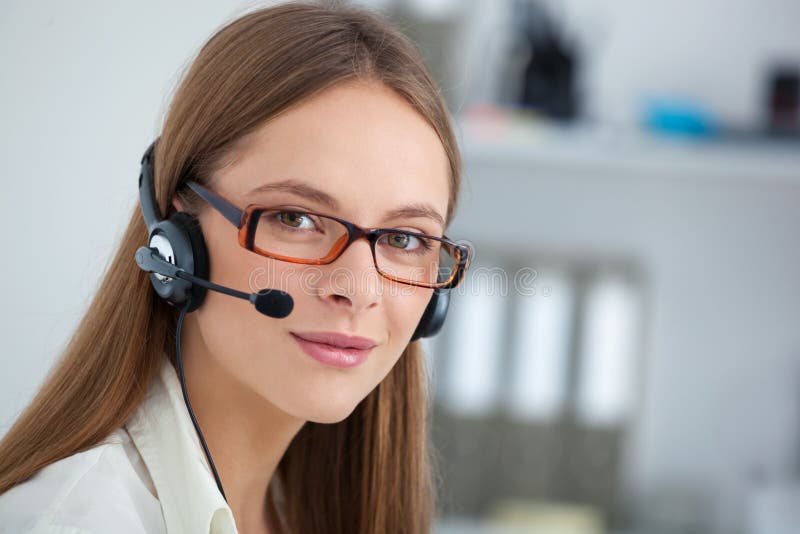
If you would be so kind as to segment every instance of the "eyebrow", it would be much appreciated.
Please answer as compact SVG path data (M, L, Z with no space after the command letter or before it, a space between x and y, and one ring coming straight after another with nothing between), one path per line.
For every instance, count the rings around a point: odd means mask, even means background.
M438 222L443 228L445 225L443 217L434 209L428 205L423 203L413 203L387 212L387 219L402 218L428 218Z
M292 179L288 179L280 182L264 184L255 188L248 193L248 195L255 195L267 192L278 191L282 191L294 194L321 203L334 210L339 210L338 202L330 195L314 187L299 181Z
M267 192L280 191L289 193L318 202L335 211L339 209L339 204L331 195L306 183L293 179L288 179L279 182L264 184L255 188L247 194L251 196ZM421 202L416 202L386 212L386 218L425 218L432 219L443 227L445 226L444 218L429 204Z

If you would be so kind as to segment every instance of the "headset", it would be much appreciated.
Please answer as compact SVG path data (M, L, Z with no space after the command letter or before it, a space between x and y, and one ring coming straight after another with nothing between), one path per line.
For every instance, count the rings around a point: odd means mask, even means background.
M192 410L186 390L180 346L180 335L185 314L195 310L202 304L208 289L251 302L260 313L275 318L287 317L293 309L294 301L288 293L277 289L263 289L256 293L247 293L209 282L210 263L204 237L198 219L184 211L173 212L167 219L162 219L155 195L155 177L154 166L156 146L160 138L156 138L147 149L142 157L139 179L139 191L141 211L148 230L148 245L139 247L135 255L135 261L142 270L150 273L151 284L158 295L180 311L176 332L177 360L184 400L223 498L227 501L222 485L204 438ZM449 306L449 289L435 289L412 336L411 341L436 335L443 326Z

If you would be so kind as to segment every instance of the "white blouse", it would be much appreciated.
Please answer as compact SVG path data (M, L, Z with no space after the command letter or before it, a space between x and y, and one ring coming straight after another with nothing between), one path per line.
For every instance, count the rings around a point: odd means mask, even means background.
M219 491L184 402L177 372L165 356L160 372L150 385L146 398L127 422L96 446L54 462L0 496L0 534L151 534L238 534L231 510ZM270 486L280 515L283 509L283 495L276 476Z

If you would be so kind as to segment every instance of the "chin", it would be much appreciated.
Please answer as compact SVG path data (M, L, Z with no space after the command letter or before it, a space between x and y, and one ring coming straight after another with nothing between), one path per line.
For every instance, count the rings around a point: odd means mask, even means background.
M326 424L338 423L350 416L360 401L347 398L331 400L329 397L325 398L320 397L309 401L298 415L304 420L317 423Z
M321 416L310 417L306 419L307 421L322 424L332 424L339 423L347 418L352 412L352 411L345 413L334 413L319 415Z

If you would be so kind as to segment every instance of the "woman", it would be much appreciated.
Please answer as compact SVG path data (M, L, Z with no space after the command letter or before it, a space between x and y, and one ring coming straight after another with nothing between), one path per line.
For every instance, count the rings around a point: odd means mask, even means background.
M430 304L464 277L470 250L443 237L455 209L460 180L460 158L445 106L414 45L376 15L357 8L331 4L289 3L252 12L224 26L203 47L176 92L157 143L143 160L144 192L152 178L156 206L134 211L120 246L81 324L39 393L0 443L0 532L381 533L429 532L435 494L426 433L427 397L424 361L416 336L431 334ZM152 237L154 211L172 221L181 220L192 249L193 265L187 267L185 253ZM246 295L270 288L287 292L272 304L250 303L207 288L206 280ZM164 284L185 284L184 300L162 298ZM176 275L162 258L185 267L188 274Z

